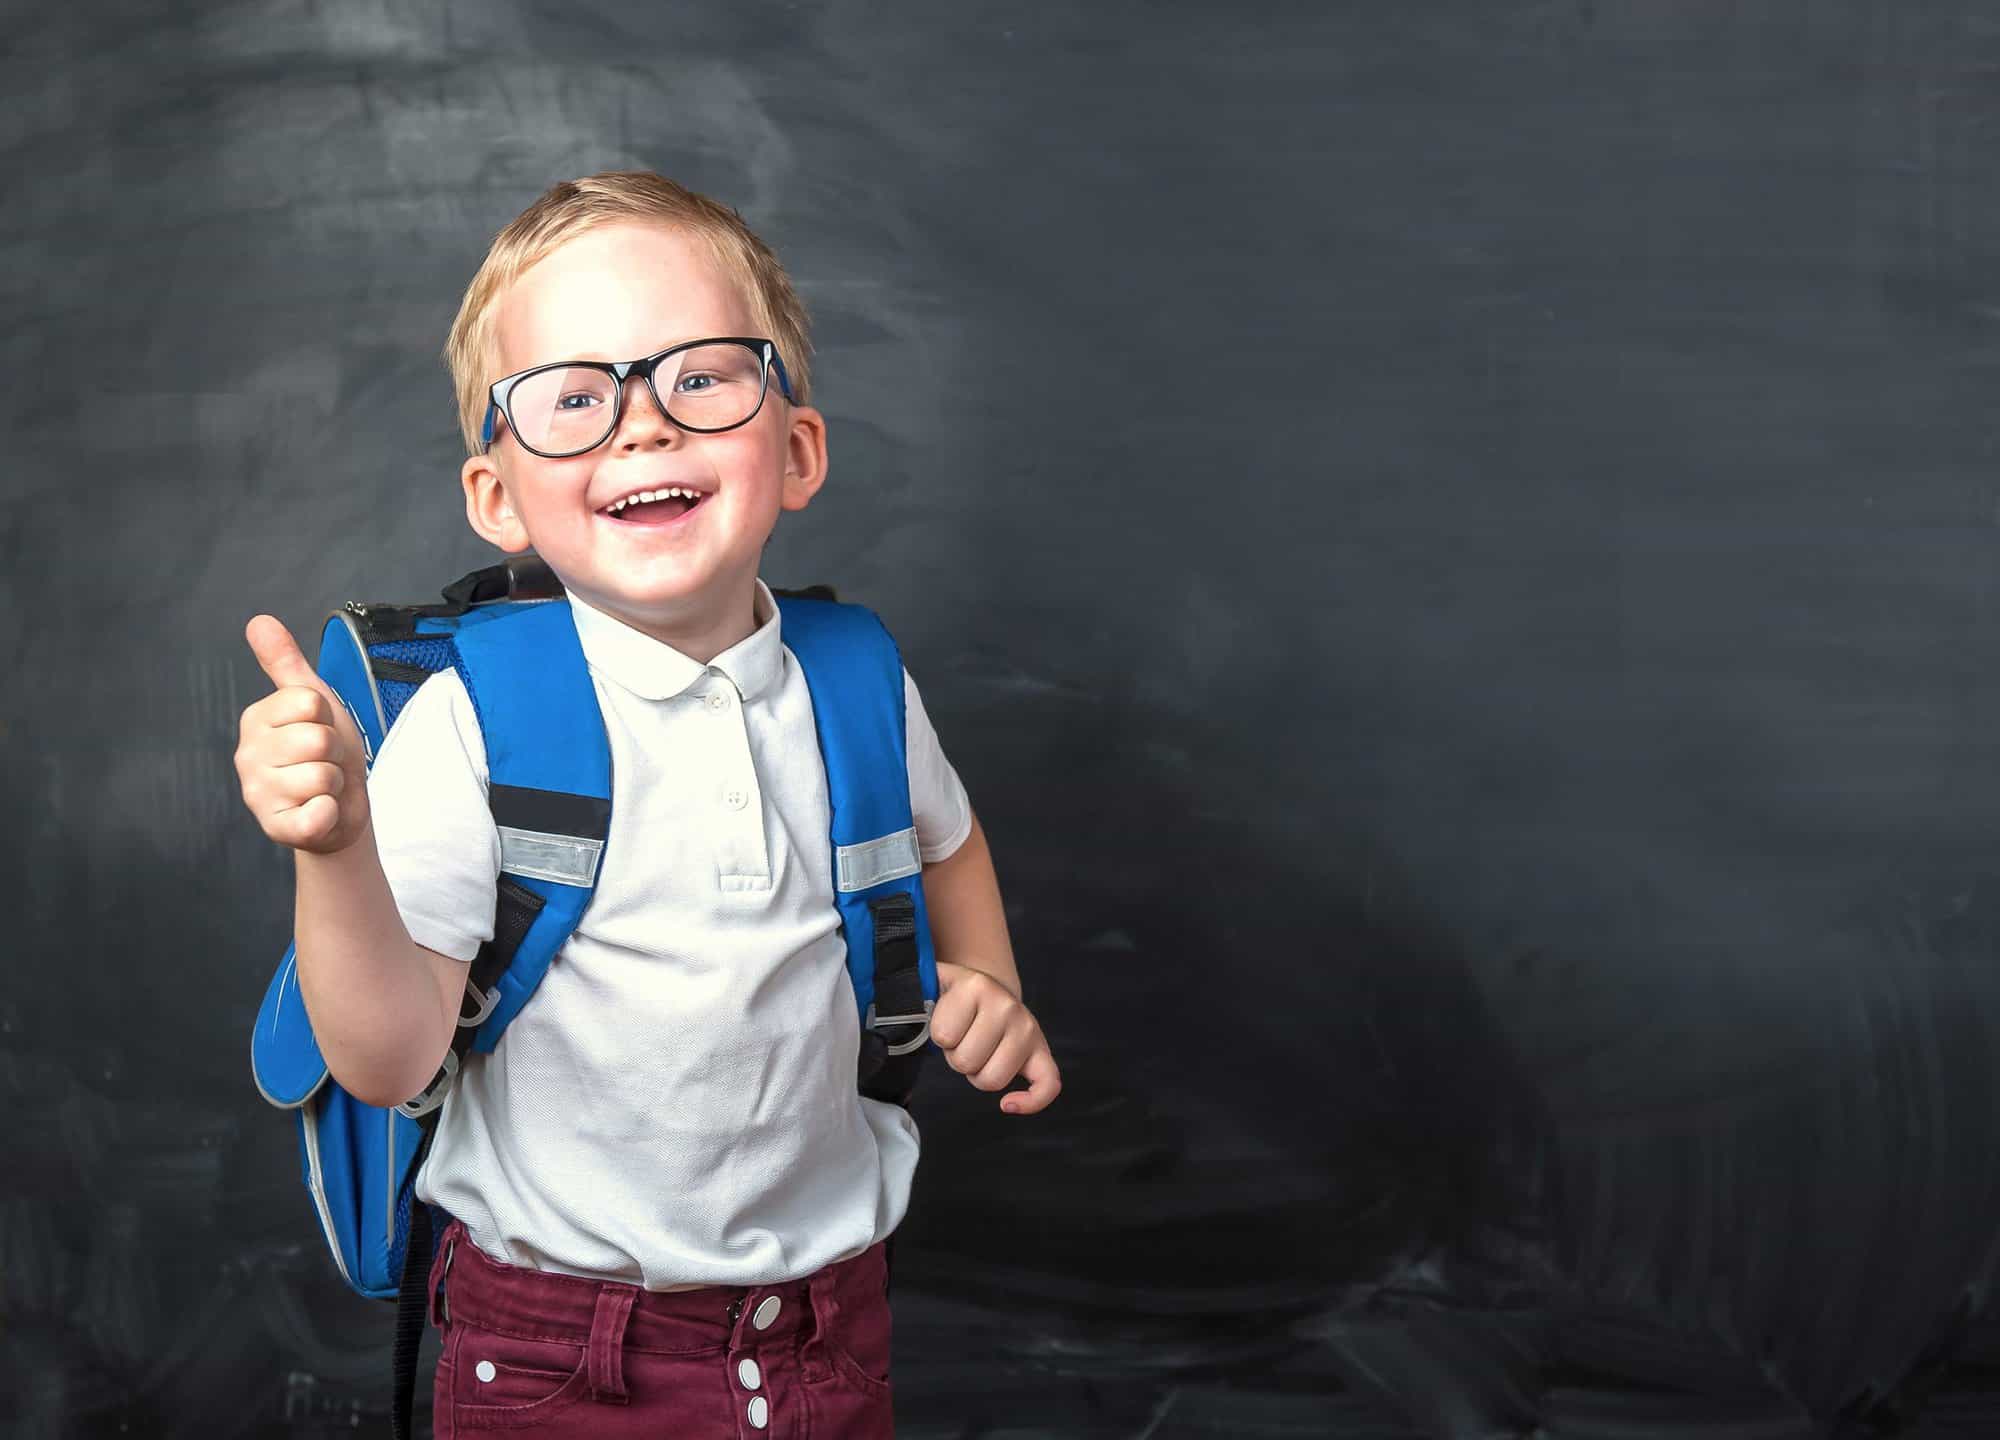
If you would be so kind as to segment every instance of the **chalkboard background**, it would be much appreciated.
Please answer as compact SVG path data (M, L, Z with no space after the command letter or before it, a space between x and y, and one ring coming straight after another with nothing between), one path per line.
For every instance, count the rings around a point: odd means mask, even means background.
M1438 0L1327 5L258 4L7 6L0 95L6 682L0 689L6 959L0 1004L0 1410L21 1437L386 1434L390 1313L338 1281L300 1184L294 1127L252 1088L246 1034L290 923L290 864L242 810L231 761L240 709L267 690L241 629L261 609L307 634L342 599L413 600L495 556L464 525L443 333L490 236L550 182L647 165L737 206L787 261L815 317L832 480L770 546L772 583L831 582L889 620L992 839L1026 988L1065 1069L1066 1092L1043 1116L1013 1120L940 1066L917 1103L927 1154L897 1256L898 1415L907 1436L1982 1436L2000 1432L2000 1333L1987 1317L2000 1230L2000 698L1995 387L2000 378L2000 22L1973 0Z

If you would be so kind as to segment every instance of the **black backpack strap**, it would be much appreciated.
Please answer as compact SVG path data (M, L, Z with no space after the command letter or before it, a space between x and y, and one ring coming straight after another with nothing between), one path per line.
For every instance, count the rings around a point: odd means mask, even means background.
M499 877L494 938L483 944L472 962L451 1049L429 1088L409 1104L424 1106L414 1117L423 1132L405 1178L403 1203L409 1207L405 1258L399 1286L393 1359L392 1418L395 1440L409 1440L417 1361L423 1328L429 1311L427 1281L438 1238L434 1232L432 1208L415 1195L415 1182L435 1135L441 1103L480 1025L498 1000L496 986L545 901L504 874Z
M432 1207L415 1197L415 1178L428 1153L438 1120L435 1111L419 1119L422 1135L405 1183L405 1202L409 1208L404 1264L399 1284L393 1353L392 1430L394 1440L411 1440L417 1359L430 1302L426 1287L439 1237L433 1224Z
M913 896L896 892L868 902L874 925L874 988L869 1023L862 1026L857 1079L862 1095L903 1106L914 1089L927 1048L928 1019L920 972Z
M438 1110L478 1029L499 998L496 986L544 903L544 898L504 875L499 876L494 937L483 944L472 962L450 1051L429 1087L408 1105L422 1107L414 1116L423 1133L406 1175L404 1201L409 1208L405 1258L399 1286L393 1359L392 1418L395 1440L409 1440L418 1352L429 1307L427 1280L437 1241L430 1207L415 1195L415 1181L429 1151L439 1118Z
M476 1037L476 1032L499 1002L498 981L512 963L517 950L546 902L543 896L521 885L503 872L498 878L494 937L483 943L470 964L465 992L461 995L460 1012L450 1047L434 1077L422 1093L397 1108L407 1115L420 1120L436 1111Z

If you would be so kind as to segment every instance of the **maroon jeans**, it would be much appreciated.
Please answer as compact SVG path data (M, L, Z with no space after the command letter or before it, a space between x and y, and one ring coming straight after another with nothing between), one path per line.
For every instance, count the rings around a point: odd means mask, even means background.
M442 1349L434 1383L434 1433L438 1440L460 1440L515 1431L598 1440L723 1440L872 1440L893 1435L889 1370L891 1328L882 1244L800 1280L770 1285L658 1291L512 1266L483 1254L454 1219L440 1240L430 1276L430 1321L440 1329Z

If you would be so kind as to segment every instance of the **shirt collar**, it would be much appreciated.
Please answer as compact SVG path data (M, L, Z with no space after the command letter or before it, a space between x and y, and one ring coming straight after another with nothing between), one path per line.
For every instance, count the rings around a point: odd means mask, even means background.
M707 665L568 594L568 599L581 646L591 669L644 699L661 700L676 697L710 673L720 673L730 680L745 703L773 686L783 665L778 606L762 578L757 579L753 615L756 628L747 636L719 654Z

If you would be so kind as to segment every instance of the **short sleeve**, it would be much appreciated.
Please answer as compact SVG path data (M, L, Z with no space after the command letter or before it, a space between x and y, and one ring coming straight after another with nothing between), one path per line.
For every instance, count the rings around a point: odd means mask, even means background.
M456 671L447 668L426 679L403 706L378 752L368 777L371 823L385 876L409 935L419 945L468 962L493 934L501 847L487 800L488 774L477 714Z
M957 850L970 833L972 814L967 794L954 768L945 757L912 678L905 668L906 742L911 800L921 859L926 864L944 860Z

